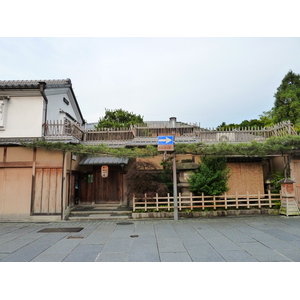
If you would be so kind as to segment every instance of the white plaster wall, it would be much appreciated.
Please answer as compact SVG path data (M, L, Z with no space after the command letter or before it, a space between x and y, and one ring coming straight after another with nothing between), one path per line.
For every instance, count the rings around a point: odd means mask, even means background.
M43 106L43 100L42 96L34 96L32 97L12 97L7 101L6 120L5 130L0 131L0 138L8 137L41 137L42 135Z
M74 105L74 101L72 95L68 89L56 89L54 90L46 90L45 93L47 97L48 101L47 114L47 120L49 121L64 120L65 115L64 113L60 113L60 109L61 110L69 114L75 119L79 122L80 122L80 120L76 114L75 112ZM63 100L63 98L65 98L69 101L69 105L66 104Z

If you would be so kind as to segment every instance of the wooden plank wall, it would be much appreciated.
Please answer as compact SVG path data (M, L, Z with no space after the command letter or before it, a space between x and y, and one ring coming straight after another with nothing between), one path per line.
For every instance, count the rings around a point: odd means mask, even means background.
M1 148L0 155L0 217L4 216L21 216L28 217L35 214L56 215L61 214L62 186L63 157L61 153L57 151L53 152L47 151L40 149L30 149L19 147L8 146Z
M35 176L33 209L32 214L59 214L61 211L61 199L62 177L62 168L53 169L49 168L42 169L36 169Z
M30 212L31 184L32 174L31 168L0 168L0 215L4 216L8 215L23 216L29 216Z

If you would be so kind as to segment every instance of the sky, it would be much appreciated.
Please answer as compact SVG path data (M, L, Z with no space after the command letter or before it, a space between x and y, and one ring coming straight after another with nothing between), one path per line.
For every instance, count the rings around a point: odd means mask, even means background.
M124 1L111 1L107 4L91 8L95 1L86 0L86 5L80 7L77 1L53 0L52 5L43 7L38 1L28 0L25 5L23 1L5 3L6 11L15 13L13 22L11 13L3 14L0 20L0 35L0 80L19 80L70 79L78 102L85 120L89 123L98 121L105 113L106 109L122 109L143 116L145 121L164 121L174 116L179 121L198 124L204 128L216 127L222 123L240 123L244 120L256 119L265 111L271 110L274 103L274 95L284 76L291 70L296 73L300 74L300 39L296 30L298 17L297 10L290 9L295 1L286 0L286 6L282 7L278 1L257 0L258 10L255 5L256 0L243 2L231 0L225 2L213 0L204 5L202 1L185 0L185 7L181 1L143 1L152 5L141 6L141 1L128 0L125 6ZM230 4L236 9L233 14ZM290 13L286 19L285 10ZM17 18L21 22L15 25ZM37 12L30 8L36 7ZM22 13L27 9L27 14Z
M300 38L250 38L168 37L69 37L5 37L0 39L0 80L66 79L70 77L75 94L83 115L87 122L97 122L105 113L105 109L116 109L121 108L127 111L142 115L146 121L163 121L175 116L179 122L200 123L200 127L215 127L223 123L239 123L243 121L258 118L263 112L271 109L274 103L274 94L286 73L290 70L300 74Z

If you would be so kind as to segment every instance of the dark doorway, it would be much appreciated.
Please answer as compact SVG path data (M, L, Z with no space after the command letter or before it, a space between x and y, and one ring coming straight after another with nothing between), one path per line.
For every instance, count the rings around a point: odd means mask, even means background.
M80 176L79 199L81 204L90 204L94 203L97 204L120 203L122 202L123 196L122 168L118 165L116 166L108 166L108 176L105 178L102 177L101 170L101 166L94 166L92 172L88 172L84 173Z
M120 166L109 166L108 177L104 179L101 175L101 167L95 167L94 172L95 176L94 188L95 202L96 204L113 203L119 203L122 198L122 188L121 184L122 182L121 177L122 175Z

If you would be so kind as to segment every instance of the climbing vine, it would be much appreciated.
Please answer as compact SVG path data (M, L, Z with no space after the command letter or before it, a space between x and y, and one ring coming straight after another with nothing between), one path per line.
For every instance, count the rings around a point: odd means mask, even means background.
M263 157L270 155L280 154L280 155L292 153L294 151L300 150L300 136L272 137L263 142L253 141L249 143L232 143L224 142L212 144L199 143L189 144L175 144L175 154L181 154L205 155L224 156L236 155L249 156L256 156ZM82 154L90 156L97 155L109 155L119 157L127 157L131 158L142 157L152 157L162 153L157 150L157 146L150 145L143 147L126 147L112 148L104 144L95 145L71 144L60 142L53 142L38 140L31 142L20 142L22 146L33 148L43 148L50 151L56 150L66 152L72 152L76 154Z
M154 156L158 154L156 147L149 145L145 147L141 148L137 147L131 148L119 147L121 148L112 148L104 144L94 145L73 144L69 144L61 142L51 142L45 141L37 140L33 142L21 142L22 146L30 148L42 148L48 151L54 151L71 152L75 154L82 155L94 156L99 155L108 155L118 157L127 157L131 158L142 157L150 157Z

